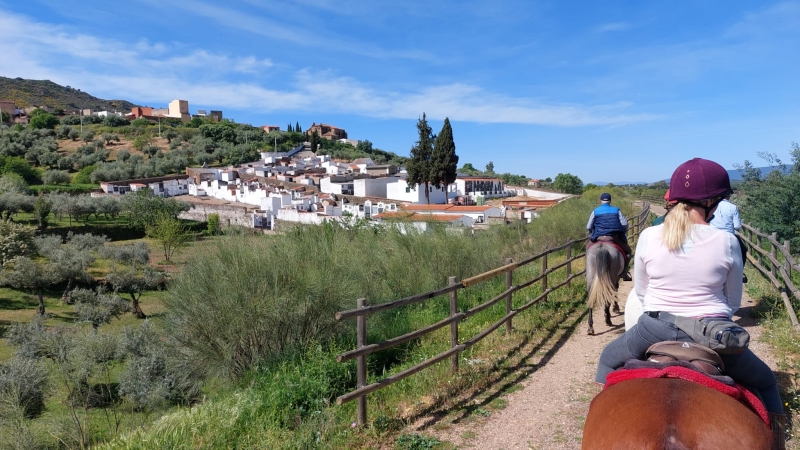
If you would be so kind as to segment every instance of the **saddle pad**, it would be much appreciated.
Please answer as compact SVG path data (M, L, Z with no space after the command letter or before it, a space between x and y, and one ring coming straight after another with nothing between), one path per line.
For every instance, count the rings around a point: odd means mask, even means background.
M769 428L770 423L767 412L762 402L752 393L739 384L731 386L724 384L698 372L681 366L667 366L659 369L655 368L625 369L615 371L607 375L605 388L621 382L634 379L655 378L676 378L694 382L721 392L743 403L752 409Z

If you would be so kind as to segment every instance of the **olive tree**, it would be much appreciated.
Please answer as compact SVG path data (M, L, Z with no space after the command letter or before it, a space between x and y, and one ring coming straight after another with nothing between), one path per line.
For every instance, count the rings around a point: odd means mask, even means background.
M3 271L0 275L0 281L16 289L25 290L32 292L37 296L38 300L37 314L41 316L45 315L44 289L61 281L53 264L46 261L35 260L27 256L20 256L4 263L3 267Z
M129 294L131 301L131 310L136 317L143 319L147 317L139 305L139 300L145 291L155 289L164 283L166 275L162 272L149 265L149 249L146 243L142 242L138 243L104 247L101 251L102 256L111 260L111 271L106 278L116 292Z
M35 251L33 240L35 233L35 228L6 220L0 219L0 267L16 257L29 255Z
M43 177L43 181L45 184L52 185L68 184L71 182L71 178L68 172L61 170L48 170Z

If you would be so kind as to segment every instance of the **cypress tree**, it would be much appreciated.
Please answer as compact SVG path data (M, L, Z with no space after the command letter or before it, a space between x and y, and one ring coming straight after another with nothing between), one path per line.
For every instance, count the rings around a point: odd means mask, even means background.
M432 134L432 130L427 122L425 113L424 112L422 118L418 120L417 126L419 139L411 149L410 157L406 165L408 174L407 181L409 187L414 188L418 185L424 185L425 191L426 203L430 203L428 186L432 180L431 165L431 155L433 151L434 138Z
M287 132L293 132L293 128L290 122L287 127Z
M310 148L312 152L316 154L318 150L319 142L319 137L316 131L314 131L311 136L310 141Z
M295 132L300 133L304 132L303 131L299 124L299 122L296 122L295 127Z
M452 133L452 129L448 118L446 118L441 131L436 138L431 157L432 174L431 181L437 188L442 186L446 194L449 185L455 182L457 175L457 166L459 158L456 154L456 149Z

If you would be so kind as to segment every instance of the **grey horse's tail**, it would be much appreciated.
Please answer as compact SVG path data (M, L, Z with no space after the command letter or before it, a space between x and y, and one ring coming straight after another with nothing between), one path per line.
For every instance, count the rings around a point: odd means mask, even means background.
M595 259L594 263L595 273L588 295L588 307L593 309L597 308L610 306L616 298L615 285L611 269L613 264L612 257L608 249L602 246L595 254Z

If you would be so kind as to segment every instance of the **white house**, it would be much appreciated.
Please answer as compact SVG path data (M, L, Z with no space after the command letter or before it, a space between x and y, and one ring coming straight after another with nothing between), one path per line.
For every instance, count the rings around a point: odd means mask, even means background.
M398 178L396 182L388 183L386 198L399 201L413 203L426 203L426 198L424 190L425 184L420 184L411 189L406 180L402 178ZM429 184L429 200L431 204L442 204L446 203L447 193L442 187L437 188Z
M107 194L124 194L128 192L134 192L144 188L148 188L152 190L154 194L163 197L170 197L189 193L189 177L186 175L174 175L170 176L131 180L100 182L100 188Z
M470 218L472 223L486 223L489 217L496 217L500 218L504 217L504 210L500 208L488 205L476 206L461 206L445 204L439 205L414 204L404 207L405 211L424 215L426 214L435 216L440 215L462 216Z
M472 227L473 223L471 218L464 216L441 214L435 214L404 212L387 212L374 216L374 219L381 223L390 225L398 229L401 233L406 234L410 232L426 232L432 230L434 224L445 224L451 229L463 230Z
M501 179L486 177L458 177L455 182L457 195L462 196L468 196L476 200L479 198L493 198L511 196L516 195L516 191L509 191L505 189L504 184Z
M320 191L324 193L343 195L354 195L354 185L352 176L330 176L320 179Z
M381 214L388 213L398 213L398 208L395 203L373 202L370 200L365 200L362 204L354 203L346 203L341 206L342 213L355 217L371 219Z
M382 177L378 178L365 178L353 180L353 195L361 197L376 197L387 198L387 187L390 183L394 183L400 179L396 177Z

